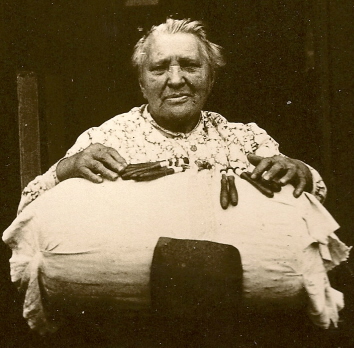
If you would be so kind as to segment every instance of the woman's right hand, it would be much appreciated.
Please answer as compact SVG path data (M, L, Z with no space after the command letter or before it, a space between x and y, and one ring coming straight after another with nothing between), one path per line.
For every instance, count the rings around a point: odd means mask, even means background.
M117 179L120 172L126 168L127 164L124 158L114 149L98 143L92 144L82 151L70 157L65 158L58 163L56 171L59 182L71 178L84 178L95 183L101 183L104 178L113 181Z

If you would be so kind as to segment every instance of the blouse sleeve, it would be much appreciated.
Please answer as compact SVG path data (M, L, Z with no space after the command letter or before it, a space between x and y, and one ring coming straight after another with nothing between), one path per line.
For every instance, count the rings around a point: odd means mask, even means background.
M245 144L246 153L253 153L259 156L265 157L269 157L277 155L280 155L279 149L279 145L273 138L269 136L267 132L254 123L249 123L245 125L246 129L246 135L247 133Z
M245 125L247 134L248 145L246 141L245 144L246 154L253 153L259 156L266 157L270 157L276 155L284 155L279 152L279 145L273 138L268 135L266 131L259 127L254 123L249 123ZM325 184L322 178L318 172L313 168L305 163L304 163L310 170L312 175L313 183L313 188L311 193L323 204L327 194L327 189Z
M49 190L55 186L59 183L56 173L56 169L59 162L63 159L71 156L82 151L90 145L94 143L100 142L104 143L104 136L101 134L99 127L91 128L80 135L73 146L67 151L66 155L52 166L48 171L43 174L38 176L27 185L22 192L17 214L20 214L26 206L40 196L45 192Z

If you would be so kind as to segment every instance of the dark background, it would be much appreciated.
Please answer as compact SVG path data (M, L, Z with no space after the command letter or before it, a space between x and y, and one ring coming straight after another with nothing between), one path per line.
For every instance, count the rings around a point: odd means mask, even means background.
M280 143L282 152L290 157L301 159L319 170L329 188L329 195L325 205L342 227L338 234L347 244L353 245L353 184L354 174L352 149L354 145L353 132L354 100L353 92L354 70L354 8L350 1L342 2L327 0L248 0L231 1L209 0L160 0L156 6L124 6L125 1L112 0L90 1L54 1L0 0L0 180L0 231L4 230L14 219L21 192L18 135L18 109L16 75L22 71L34 71L38 79L39 107L41 139L41 163L43 171L61 157L81 132L133 107L144 103L135 74L130 65L133 46L145 30L171 16L178 18L188 17L205 20L211 40L223 46L228 65L220 72L206 109L221 113L231 121L256 122ZM1 243L0 322L0 329L15 337L19 331L26 332L26 325L22 321L19 300L9 280L8 249ZM347 318L354 316L352 303L353 262L348 262L339 274L332 275L334 284L347 294Z

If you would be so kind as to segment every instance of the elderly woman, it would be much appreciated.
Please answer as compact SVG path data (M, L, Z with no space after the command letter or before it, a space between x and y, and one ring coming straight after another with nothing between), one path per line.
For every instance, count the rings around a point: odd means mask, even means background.
M224 65L220 47L207 40L204 29L199 22L183 21L168 19L165 23L155 27L137 43L132 59L134 65L138 70L140 88L148 104L133 109L127 113L114 117L99 127L90 129L83 133L61 161L50 168L48 172L33 181L24 189L19 212L36 197L67 178L82 177L99 184L104 179L115 180L129 163L145 162L187 157L191 167L203 168L207 166L214 168L238 167L245 170L256 165L252 178L257 178L266 172L264 179L278 181L282 186L291 183L295 185L294 197L299 197L304 190L313 193L322 203L326 194L326 188L320 176L315 170L299 161L280 155L277 143L254 123L247 124L231 123L217 113L201 111L213 86L217 69Z
M136 44L132 60L138 71L140 88L148 104L133 109L83 133L64 157L44 174L34 179L23 191L18 217L2 237L13 248L12 277L26 293L24 315L32 327L42 332L54 330L37 292L46 291L48 297L65 293L67 297L82 292L84 298L104 296L125 299L132 305L149 303L149 273L153 249L159 235L167 235L175 238L200 239L236 245L240 249L244 272L244 292L246 299L261 301L296 297L299 292L303 301L303 287L311 299L310 316L317 325L327 328L332 323L337 324L340 295L329 286L322 258L329 264L337 264L348 256L348 250L333 233L339 227L318 201L324 201L326 188L317 171L302 162L280 154L277 143L263 130L255 124L231 123L217 113L202 110L213 85L217 69L224 65L220 47L207 40L203 26L197 21L168 19L165 23L154 27ZM213 184L210 177L215 177L219 185L221 209L214 206ZM173 181L165 176L177 172L195 173L173 175ZM144 256L136 257L137 244ZM224 211L230 203L237 207ZM173 208L168 213L163 210L169 205ZM276 197L270 200L261 193ZM149 182L139 183L122 179ZM262 192L255 191L249 182ZM69 282L74 286L67 291Z

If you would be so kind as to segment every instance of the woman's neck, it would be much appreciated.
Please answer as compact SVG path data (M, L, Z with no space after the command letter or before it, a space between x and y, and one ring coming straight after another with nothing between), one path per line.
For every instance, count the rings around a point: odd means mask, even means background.
M196 115L191 116L193 117L183 119L173 118L161 118L155 117L151 113L150 115L153 121L155 127L162 131L166 133L182 133L186 134L191 132L199 125L201 117L201 111Z

